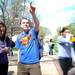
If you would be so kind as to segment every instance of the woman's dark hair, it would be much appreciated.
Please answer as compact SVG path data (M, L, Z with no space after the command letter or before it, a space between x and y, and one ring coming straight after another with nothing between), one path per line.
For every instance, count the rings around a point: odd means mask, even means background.
M60 30L61 33L65 31L65 30L69 30L68 29L67 27L63 27L61 31Z
M1 27L5 27L5 31L3 37L4 38L5 38L6 32L6 26L4 22L0 22L0 27L3 26Z

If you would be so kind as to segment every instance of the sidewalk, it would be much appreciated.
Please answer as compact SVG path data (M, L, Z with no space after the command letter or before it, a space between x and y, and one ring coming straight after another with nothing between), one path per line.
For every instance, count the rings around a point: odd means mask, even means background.
M58 70L60 70L61 71L59 67L59 66L55 60L56 56L46 56L42 57L40 64L41 66L42 75L63 75L59 73ZM17 67L16 63L13 63L13 66L12 64L11 66L12 62L11 64L10 62L9 68L9 72L10 74L8 75L17 75ZM56 67L56 65L57 65L57 66ZM57 67L58 67L58 68L57 69Z
M56 56L46 56L41 59L41 64L40 62L41 65L42 75L62 75L62 73L58 63L57 58Z

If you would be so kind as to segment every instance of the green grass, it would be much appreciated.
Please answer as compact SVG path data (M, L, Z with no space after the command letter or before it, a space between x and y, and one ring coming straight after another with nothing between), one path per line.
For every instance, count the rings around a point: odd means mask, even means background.
M14 47L13 50L13 51L17 51L18 49Z

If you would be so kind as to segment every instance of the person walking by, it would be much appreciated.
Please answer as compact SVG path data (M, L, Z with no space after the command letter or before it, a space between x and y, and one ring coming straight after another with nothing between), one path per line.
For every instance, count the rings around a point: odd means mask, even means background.
M41 75L40 61L39 56L40 52L39 45L38 37L39 29L39 22L37 18L35 13L36 7L33 7L31 3L30 4L29 10L32 16L34 23L34 27L31 27L30 21L26 18L23 18L21 21L21 27L23 30L24 31L20 33L17 38L16 43L16 48L19 49L19 54L18 69L18 73L16 74L21 75Z
M53 55L53 53L54 43L53 39L50 39L49 46L49 55Z
M4 23L2 22L0 22L0 75L8 75L8 60L7 53L10 51L11 47L14 47L13 43L15 43L11 40L10 40L8 36L6 36L6 27Z
M69 41L70 37L69 29L65 27L63 27L63 30L62 28L61 33L58 37L58 51L59 63L61 68L63 72L63 75L68 75L68 72L71 67L72 67L72 63L71 52L72 42Z

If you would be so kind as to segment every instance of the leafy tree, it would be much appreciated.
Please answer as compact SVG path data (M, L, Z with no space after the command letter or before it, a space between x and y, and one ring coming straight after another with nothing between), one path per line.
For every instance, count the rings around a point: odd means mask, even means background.
M58 35L55 35L54 40L54 48L53 53L56 54L57 54L58 50L58 48L57 43L58 45L57 40Z
M72 23L67 26L70 30L71 33L75 35L75 23Z
M49 34L50 34L50 30L48 28L40 26L39 29L40 30L39 35L41 35L45 36Z
M1 13L0 16L1 14L0 19L1 17L2 21L4 21L4 24L7 17L8 19L9 15L7 9L8 4L8 0L0 0L0 9Z
M11 36L15 34L16 34L21 31L20 28L19 24L20 20L22 17L22 16L27 15L28 15L28 18L32 20L31 14L30 16L29 13L27 11L26 7L26 3L29 3L34 1L32 0L0 0L0 12L3 14L0 14L1 19L6 23L8 30L7 28L8 32L7 30L9 36L10 34ZM41 26L39 27L40 29L40 36L42 34L44 36L49 35L47 34L51 34L50 33L49 29Z

